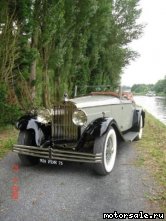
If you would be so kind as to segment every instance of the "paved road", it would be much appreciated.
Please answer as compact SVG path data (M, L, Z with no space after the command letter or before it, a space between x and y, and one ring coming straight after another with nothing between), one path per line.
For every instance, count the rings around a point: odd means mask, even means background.
M103 212L136 212L143 211L152 213L149 203L145 196L152 188L149 184L144 185L146 180L148 184L146 172L134 164L137 155L136 148L133 147L134 144L126 143L119 146L115 167L113 171L110 175L103 177L98 176L94 174L90 165L75 163L65 163L64 166L56 166L39 164L39 165L32 167L22 167L16 154L11 152L2 160L0 162L0 221L85 221L102 220ZM11 196L13 182L19 186L19 200L13 200ZM18 171L12 167L16 164L19 165ZM19 179L14 180L15 177Z

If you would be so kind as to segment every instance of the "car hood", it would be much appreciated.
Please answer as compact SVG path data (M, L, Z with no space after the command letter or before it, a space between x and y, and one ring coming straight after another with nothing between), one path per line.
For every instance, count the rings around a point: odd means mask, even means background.
M119 104L121 102L119 98L112 96L95 95L91 96L85 96L71 99L69 100L75 104L77 108L82 108L89 107L100 106L114 104Z

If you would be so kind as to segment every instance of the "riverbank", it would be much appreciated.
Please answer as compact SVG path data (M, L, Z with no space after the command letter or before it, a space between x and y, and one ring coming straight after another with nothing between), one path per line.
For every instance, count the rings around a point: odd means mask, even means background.
M136 144L139 154L138 153L138 158L137 165L142 166L140 167L146 168L155 179L158 187L158 189L154 195L155 196L148 196L149 200L151 200L159 204L162 210L166 213L166 126L158 120L148 113L146 113L146 124L144 129L143 138Z

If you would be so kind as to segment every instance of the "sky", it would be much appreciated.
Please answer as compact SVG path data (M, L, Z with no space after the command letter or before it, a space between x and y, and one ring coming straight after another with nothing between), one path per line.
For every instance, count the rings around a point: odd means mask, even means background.
M131 86L134 84L155 84L159 80L163 79L166 74L166 0L140 0L140 6L142 9L142 13L140 17L139 22L146 24L146 27L144 28L144 32L143 36L139 39L134 41L130 44L130 47L139 53L140 57L133 61L124 69L124 73L122 75L121 84Z

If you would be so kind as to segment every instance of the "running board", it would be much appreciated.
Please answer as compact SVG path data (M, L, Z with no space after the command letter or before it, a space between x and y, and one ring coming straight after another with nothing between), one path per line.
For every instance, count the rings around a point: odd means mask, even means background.
M127 132L127 133L123 135L124 140L127 142L131 142L138 136L139 132Z

